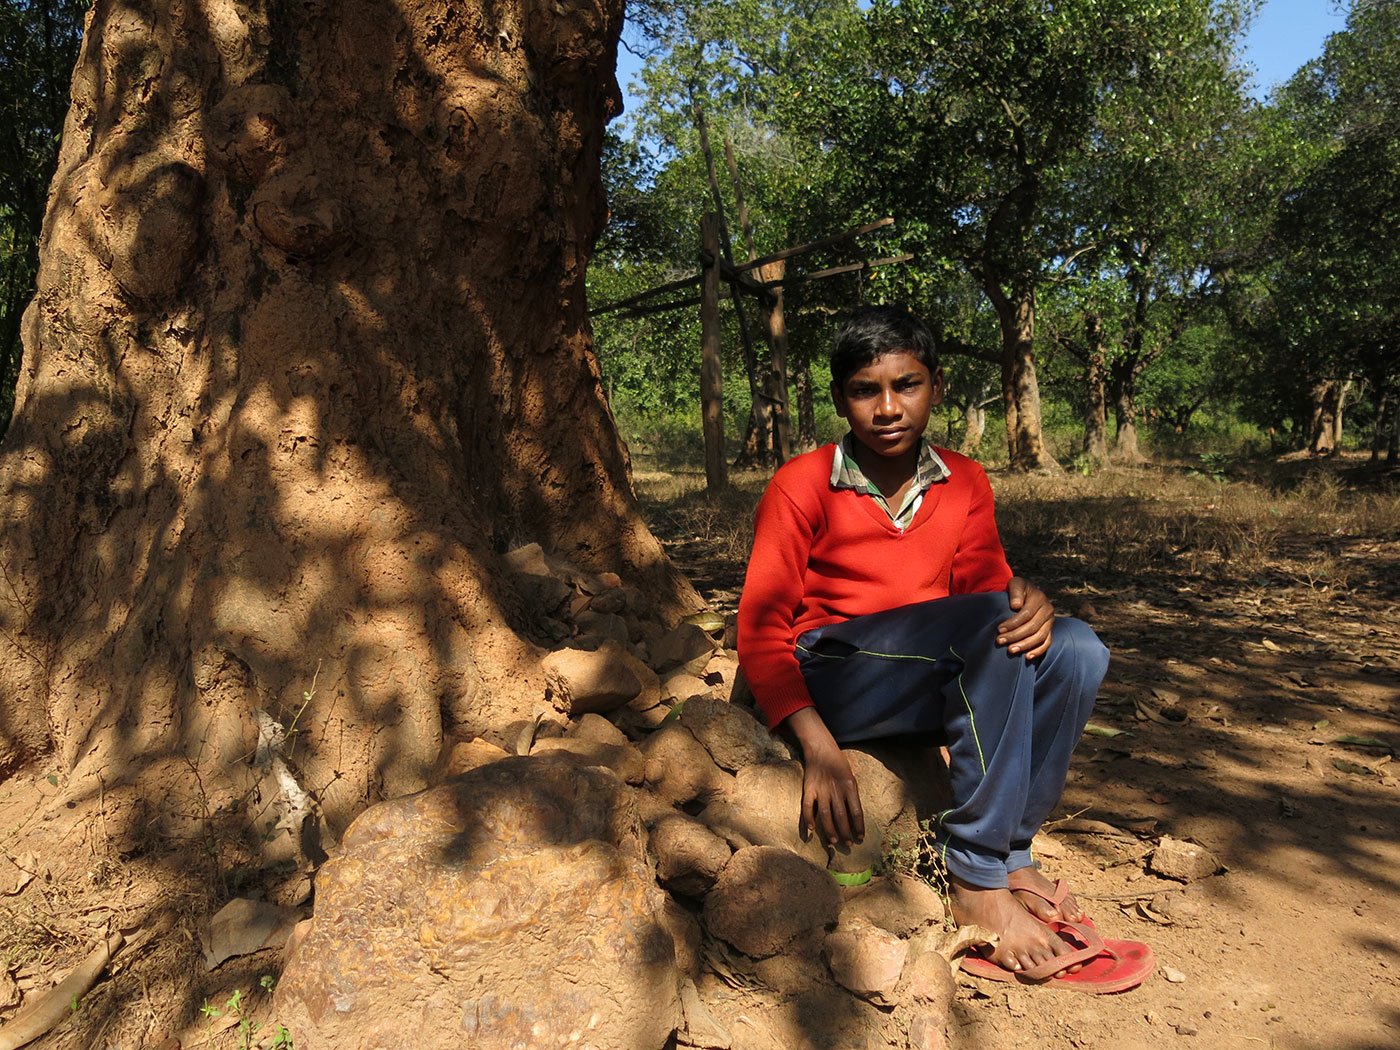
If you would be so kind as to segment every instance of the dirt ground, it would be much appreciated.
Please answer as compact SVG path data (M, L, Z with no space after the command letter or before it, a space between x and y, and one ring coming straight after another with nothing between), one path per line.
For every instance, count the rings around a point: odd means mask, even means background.
M1069 879L1105 935L1147 941L1156 951L1159 971L1144 988L1104 997L963 980L948 1033L951 1046L980 1048L1191 1046L1379 1050L1400 1046L1400 776L1391 761L1400 740L1400 514L1395 474L1369 472L1360 460L1318 465L1296 460L1270 464L1260 478L1181 466L1056 479L992 477L1012 567L1046 588L1060 609L1092 622L1115 657L1041 858L1048 873ZM739 479L742 494L716 500L684 492L685 483L657 474L640 477L656 529L716 608L731 608L741 584L748 508L763 481ZM1146 860L1162 835L1195 841L1219 859L1221 872L1188 885L1152 875Z
M1141 989L1108 998L963 980L948 1031L952 1047L1148 1047L1178 1040L1225 1048L1381 1050L1400 1046L1400 787L1393 759L1400 734L1400 477L1346 461L1321 465L1292 461L1228 470L1218 463L1052 478L992 477L1012 566L1045 587L1061 610L1088 619L1114 651L1113 665L1040 854L1049 873L1068 878L1106 935L1146 940L1158 954L1158 973ZM198 941L210 904L240 892L234 833L225 841L218 800L186 815L189 841L180 855L136 852L120 863L121 800L104 799L98 819L79 819L64 808L62 776L33 769L0 785L0 1015L6 1018L19 990L71 967L104 932L120 928L130 940L101 982L37 1048L228 1048L271 1043L266 984L281 964L276 950L244 956L205 974ZM764 478L744 475L726 496L706 497L701 474L638 470L638 487L654 530L718 611L733 610L741 583L752 510ZM1220 872L1187 885L1153 875L1147 858L1163 835L1195 841L1218 858ZM151 924L173 899L182 918L172 929Z

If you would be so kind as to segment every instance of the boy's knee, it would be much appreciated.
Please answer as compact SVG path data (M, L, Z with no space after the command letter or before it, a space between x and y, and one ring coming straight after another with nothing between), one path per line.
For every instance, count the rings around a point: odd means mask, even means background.
M1096 675L1101 678L1106 673L1110 657L1109 651L1089 625L1079 619L1067 617L1055 619L1053 630L1052 647L1063 647L1066 655L1071 656L1082 672Z

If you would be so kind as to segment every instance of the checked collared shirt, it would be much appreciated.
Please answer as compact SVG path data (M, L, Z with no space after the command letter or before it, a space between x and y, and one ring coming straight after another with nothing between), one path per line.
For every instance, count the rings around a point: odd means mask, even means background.
M833 489L850 489L873 498L889 517L897 529L903 531L914 518L929 487L950 477L952 471L926 440L921 439L919 453L914 481L897 511L891 508L879 490L864 474L855 457L853 435L848 432L836 446L830 482Z

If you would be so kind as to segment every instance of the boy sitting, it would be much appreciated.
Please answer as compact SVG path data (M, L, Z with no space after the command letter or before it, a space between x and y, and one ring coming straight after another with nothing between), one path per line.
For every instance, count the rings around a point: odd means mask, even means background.
M872 306L856 313L838 334L831 360L833 400L851 430L840 443L797 457L777 471L758 506L753 549L739 607L739 656L745 676L771 728L786 727L801 745L805 769L802 828L832 845L862 841L865 831L858 785L840 745L877 738L930 733L944 737L949 752L953 807L938 816L935 830L951 884L952 912L959 924L978 924L1000 935L988 976L1071 974L1092 958L1048 923L1085 921L1077 901L1040 873L1030 852L1032 838L1061 796L1069 763L1107 668L1108 652L1086 624L1056 617L1045 593L1009 569L996 528L991 487L978 463L922 440L931 409L942 399L943 378L927 326L900 309Z

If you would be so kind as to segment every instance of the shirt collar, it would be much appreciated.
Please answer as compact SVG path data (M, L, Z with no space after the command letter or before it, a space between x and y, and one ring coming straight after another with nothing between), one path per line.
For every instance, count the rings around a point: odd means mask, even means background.
M858 492L879 495L879 491L867 478L857 462L855 454L855 439L849 431L835 446L830 484L834 489L853 489ZM921 438L914 484L911 488L911 494L925 492L931 485L945 480L951 476L951 470L927 441Z

